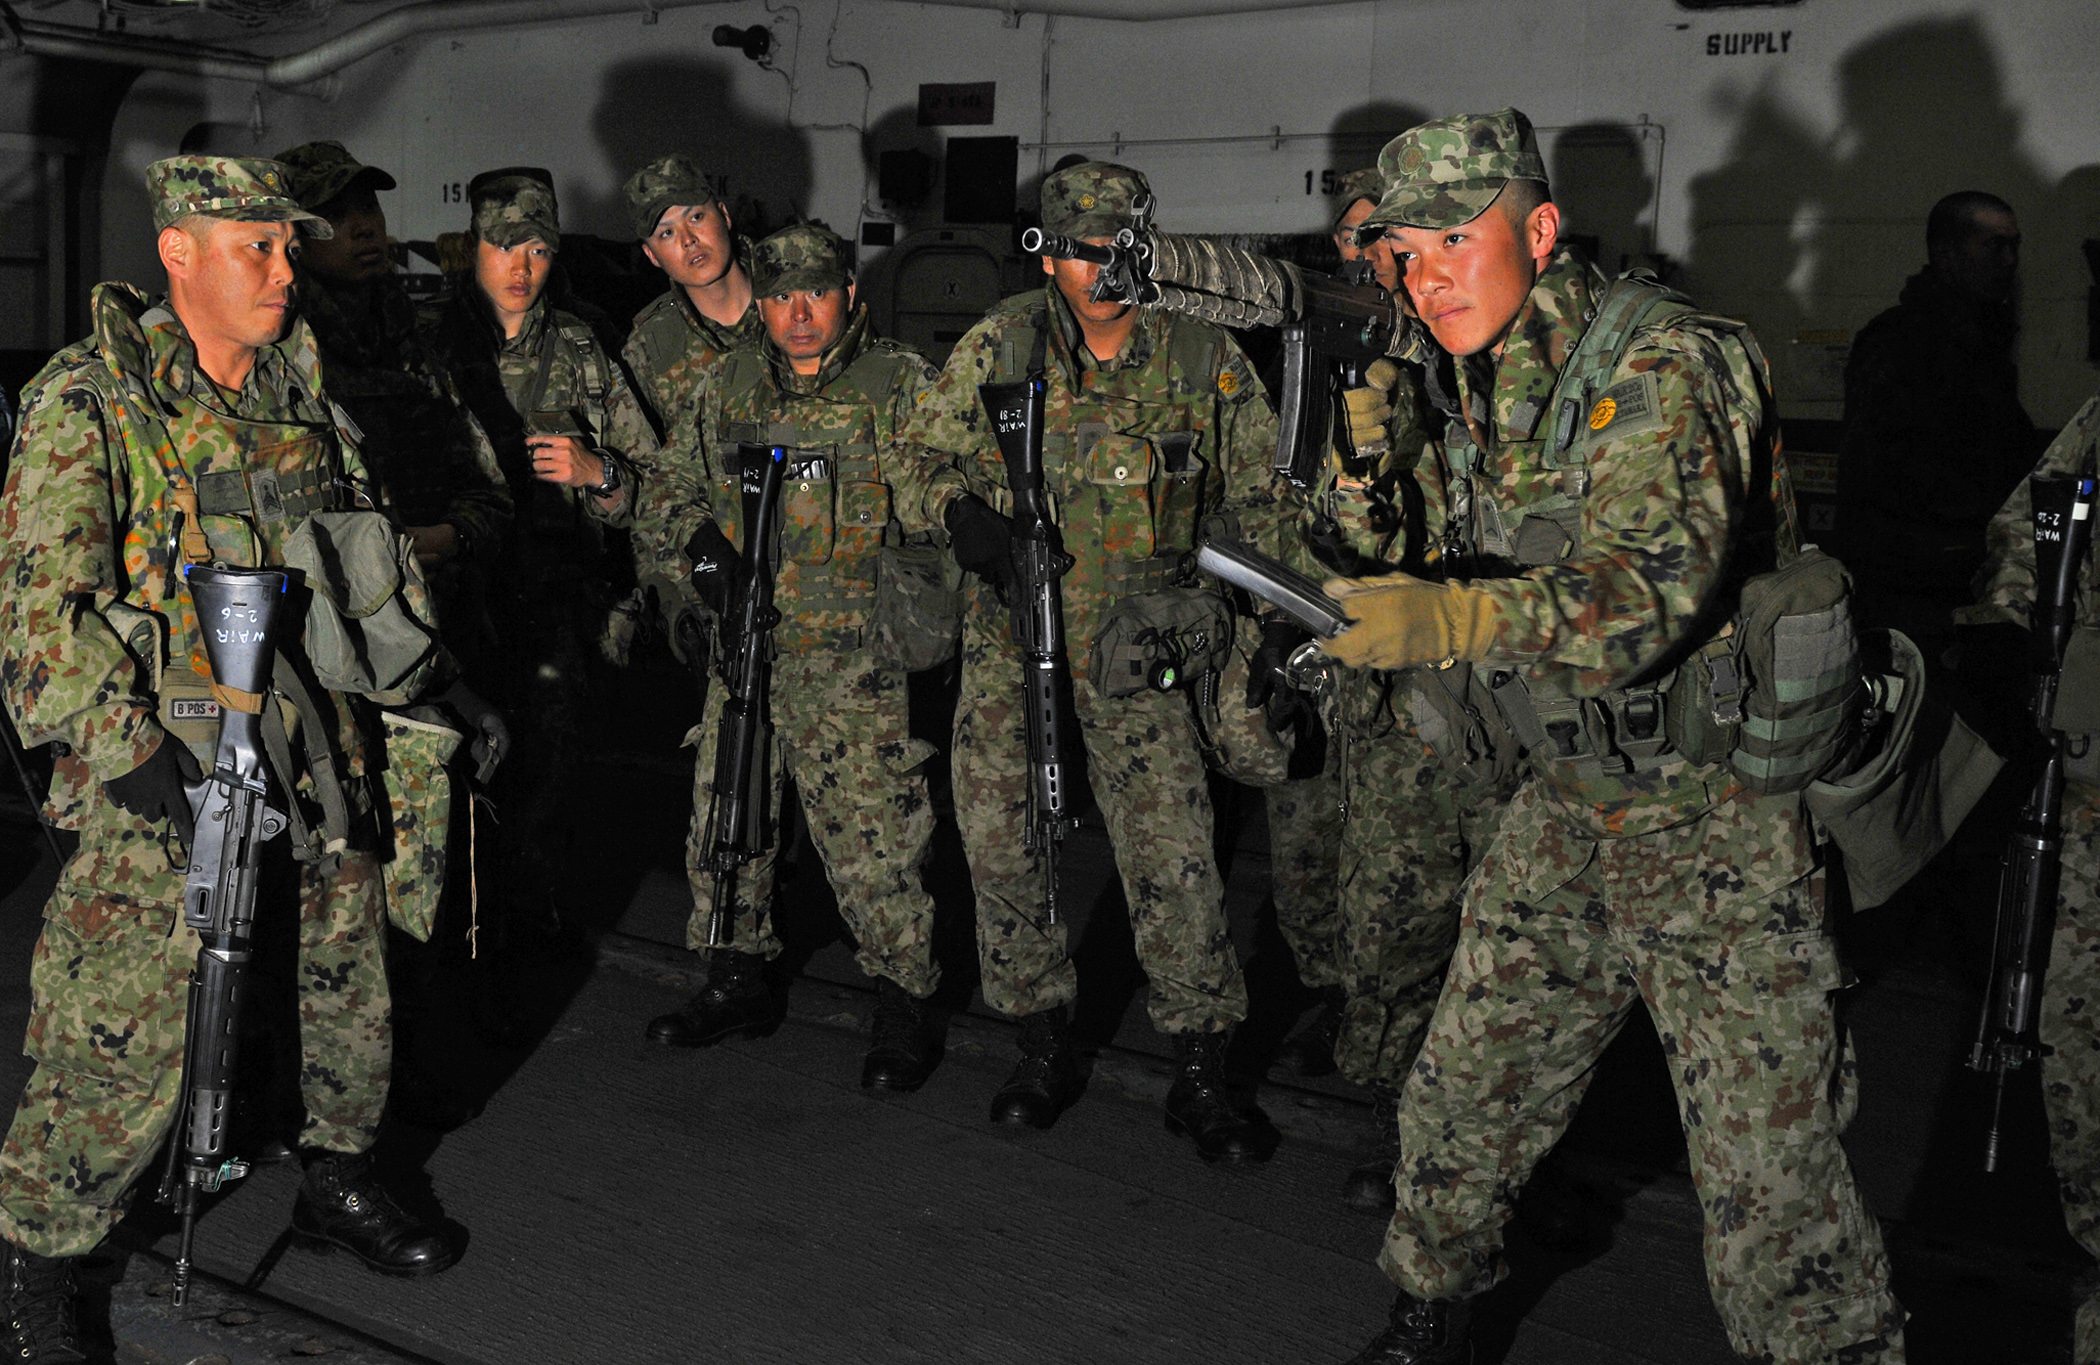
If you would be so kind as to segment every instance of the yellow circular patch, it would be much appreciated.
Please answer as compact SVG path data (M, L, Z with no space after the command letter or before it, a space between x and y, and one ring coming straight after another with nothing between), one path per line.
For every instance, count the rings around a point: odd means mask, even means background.
M1095 207L1097 201L1094 195L1088 193L1081 196L1078 202L1079 207L1083 210L1090 210Z
M1233 371L1227 370L1220 373L1217 381L1219 390L1227 396L1235 394L1240 385L1239 378Z
M1601 430L1612 422L1616 415L1617 407L1615 400L1607 397L1599 401L1592 410L1589 419L1589 427L1593 430Z
M1404 172L1411 173L1420 169L1426 161L1425 154L1419 146L1411 145L1402 150L1398 157L1398 168Z

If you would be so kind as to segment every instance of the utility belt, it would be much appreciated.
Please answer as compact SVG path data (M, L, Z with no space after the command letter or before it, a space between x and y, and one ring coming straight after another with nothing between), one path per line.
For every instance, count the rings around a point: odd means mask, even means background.
M1511 745L1538 771L1584 782L1653 771L1680 760L1698 766L1725 762L1741 785L1760 795L1800 791L1838 766L1854 748L1869 704L1851 612L1849 579L1839 562L1810 547L1784 568L1745 581L1737 616L1668 674L1596 696L1579 697L1514 671L1473 669L1464 679L1419 678L1414 689L1418 730L1447 763L1473 774Z
M342 510L350 500L328 468L317 466L293 471L249 470L228 470L200 475L194 479L198 513L205 515L252 517L264 524L284 522L296 525L312 513Z

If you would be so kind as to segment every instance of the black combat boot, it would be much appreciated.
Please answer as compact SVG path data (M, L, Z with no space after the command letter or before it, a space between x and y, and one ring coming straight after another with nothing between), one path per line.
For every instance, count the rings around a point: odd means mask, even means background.
M895 982L883 978L878 980L878 1002L873 1014L873 1038L865 1059L861 1082L863 1088L877 1088L909 1093L923 1086L939 1058L939 1050L930 1003L917 998Z
M1021 1061L992 1100L990 1120L998 1124L1023 1124L1040 1129L1050 1129L1062 1111L1077 1099L1085 1086L1068 1039L1068 1007L1060 1005L1022 1017L1019 1041Z
M1224 1075L1223 1058L1229 1034L1217 1033L1179 1035L1179 1072L1165 1100L1165 1128L1191 1140L1204 1161L1266 1161L1277 1148L1281 1136L1256 1106L1242 1105L1230 1095Z
M76 1320L74 1257L46 1258L9 1243L6 1247L6 1360L24 1365L84 1365L88 1358Z
M1320 987L1321 1003L1311 1020L1284 1042L1274 1064L1285 1073L1310 1078L1332 1075L1338 1068L1335 1054L1343 1021L1345 998L1341 985Z
M1397 1125L1398 1094L1380 1087L1374 1088L1365 1158L1349 1172L1345 1180L1343 1197L1346 1206L1389 1218L1395 1206L1394 1173L1401 1157Z
M328 1244L348 1250L370 1268L384 1274L406 1277L432 1275L451 1266L458 1253L432 1228L402 1209L377 1179L369 1153L351 1155L305 1149L301 1154L307 1169L291 1215L294 1229L310 1244Z
M1423 1301L1402 1292L1396 1297L1388 1327L1346 1365L1467 1365L1473 1356L1470 1340L1471 1301L1467 1300Z
M781 1019L766 973L765 958L727 948L712 951L707 986L677 1011L650 1019L646 1032L650 1041L671 1046L696 1047L711 1045L737 1033L753 1038L768 1035L777 1029Z

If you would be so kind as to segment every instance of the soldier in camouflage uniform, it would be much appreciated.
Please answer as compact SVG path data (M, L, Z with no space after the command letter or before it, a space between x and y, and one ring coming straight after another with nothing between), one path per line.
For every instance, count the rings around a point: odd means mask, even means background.
M2056 1172L2068 1230L2090 1252L2100 1256L2100 1014L2100 794L2090 761L2075 765L2064 795L2060 893L2039 1014L2041 1068L2052 1164ZM2009 621L2026 628L2037 592L2032 498L2024 479L1987 528L1983 603L1956 611L1956 622L1967 627ZM2088 402L2047 449L2034 474L2092 476L2100 457L2100 397ZM2072 1365L2100 1365L2100 1290L2079 1304L2074 1331ZM2079 582L2075 621L2082 630L2100 628L2100 546ZM2100 679L2066 670L2059 695L2091 709Z
M512 523L512 499L490 441L462 403L448 372L434 359L417 330L415 305L394 273L378 191L392 190L396 181L383 170L359 163L340 142L319 140L279 152L295 200L330 225L333 236L309 242L297 263L299 313L315 336L327 378L327 396L351 418L383 504L406 528L429 582L446 646L465 668L479 675L494 634L485 599L488 572L505 547ZM419 945L405 934L391 939L397 1064L391 1108L418 1125L446 1130L469 1120L475 1111L415 1062L417 1022L434 989L442 944Z
M924 766L935 750L909 734L904 670L879 647L874 612L880 551L904 542L893 508L899 480L896 430L938 373L915 351L875 336L867 307L857 302L848 243L818 224L786 228L757 244L750 257L766 341L724 357L709 380L695 432L666 448L640 514L642 544L667 575L688 580L696 564L726 565L743 537L739 444L790 447L773 639L777 654L770 705L779 748L766 800L775 811L790 776L865 970L881 990L862 1085L909 1092L923 1084L938 1058L927 1002L940 981L932 951L933 903L920 878L934 828ZM770 917L777 847L739 874L729 947L712 950L707 987L681 1010L650 1021L646 1036L659 1043L700 1047L737 1032L768 1032L779 1017L764 965L782 950ZM720 716L728 688L717 685L689 742L698 742L688 867L694 898L688 946L706 952L714 882L706 864ZM727 573L717 566L704 576L718 583ZM719 619L728 602L708 604Z
M684 154L673 153L648 163L629 178L622 190L644 254L670 278L671 287L638 313L622 355L667 446L694 436L707 381L729 351L763 346L766 331L753 302L749 241L735 231L717 183ZM637 567L644 593L653 593L673 651L690 666L705 667L704 647L698 645L705 613L688 581L660 576L645 554Z
M1847 979L1826 929L1818 856L1799 794L1755 797L1724 763L1696 763L1641 737L1636 699L1622 689L1656 661L1709 639L1739 576L1791 561L1799 542L1761 356L1742 325L1699 314L1633 279L1611 284L1563 244L1529 121L1508 110L1429 123L1395 138L1379 157L1389 189L1359 234L1383 234L1426 331L1411 326L1403 348L1428 361L1441 349L1457 360L1451 455L1466 505L1453 516L1443 582L1408 574L1330 583L1356 622L1326 648L1356 668L1468 663L1494 670L1504 725L1519 733L1523 707L1553 720L1527 756L1534 770L1466 888L1457 954L1401 1101L1398 1203L1379 1264L1401 1288L1389 1327L1355 1359L1362 1365L1451 1365L1468 1358L1471 1304L1504 1274L1500 1243L1518 1188L1564 1131L1598 1058L1638 1001L1647 1003L1669 1058L1706 1223L1708 1281L1733 1345L1747 1361L1792 1364L1901 1360L1903 1331L1880 1238L1837 1140L1841 1046L1831 996ZM1563 371L1587 377L1600 353L1607 366L1596 392L1556 393ZM1581 343L1602 312L1618 322Z
M1277 428L1246 359L1222 330L1157 310L1089 301L1095 266L1043 259L1053 286L1005 302L963 337L901 438L926 460L926 488L904 508L907 527L950 531L958 562L984 580L970 584L953 755L957 811L976 893L983 988L988 1004L1022 1020L1022 1061L992 1104L993 1121L1048 1127L1081 1089L1065 1025L1078 986L1063 927L1045 921L1042 860L1023 849L1029 775L1020 690L1022 664L996 584L1008 576L1010 490L977 386L1042 372L1046 378L1045 476L1076 566L1061 579L1066 636L1073 658L1075 701L1095 791L1115 842L1139 955L1151 979L1151 1018L1179 1044L1181 1069L1167 1100L1167 1126L1191 1138L1205 1159L1267 1159L1278 1137L1263 1115L1228 1094L1221 1065L1228 1031L1245 1013L1245 989L1224 916L1206 775L1183 696L1149 691L1110 700L1085 677L1087 650L1119 601L1167 586L1195 545L1200 521L1213 514L1239 514L1248 534L1274 534L1268 466ZM1085 163L1048 176L1041 193L1045 229L1103 241L1130 223L1134 198L1150 190L1140 173L1109 163Z
M501 552L513 518L510 494L490 442L417 332L415 306L395 274L387 248L386 219L375 193L396 187L386 171L357 162L341 143L321 140L278 153L300 206L330 222L334 236L310 244L298 262L300 314L316 336L328 378L329 397L346 411L363 437L362 451L390 512L406 526L437 599L448 646L462 662L477 656L490 630L478 589L483 574Z
M1265 793L1271 851L1273 896L1279 930L1293 952L1301 981L1321 993L1321 1004L1310 1022L1284 1044L1277 1060L1287 1071L1304 1076L1330 1075L1337 1067L1335 1049L1342 1023L1345 999L1336 947L1339 928L1337 884L1343 809L1340 788L1340 752L1329 753L1322 772L1283 783ZM1332 233L1344 263L1363 259L1367 252L1355 243L1354 228L1374 208L1383 186L1375 167L1344 175L1333 198L1339 212ZM1267 659L1272 668L1289 657L1286 642L1303 638L1284 622L1270 628L1274 642ZM1375 420L1378 440L1385 441L1384 421Z
M29 743L59 743L48 816L80 837L51 898L30 976L35 1003L24 1048L37 1063L0 1154L0 1232L8 1240L10 1347L18 1359L80 1361L68 1305L71 1260L94 1247L121 1216L177 1115L189 973L200 943L180 914L192 814L184 787L210 762L217 723L178 720L170 698L207 696L198 628L176 563L206 556L237 565L278 564L287 534L309 512L334 506L365 472L323 398L313 334L291 314L295 222L328 229L289 197L283 169L268 161L185 156L154 163L146 175L171 295L159 304L118 283L94 291L95 336L60 353L29 386L0 515L0 682L12 719ZM342 1244L378 1269L411 1275L442 1270L456 1255L436 1233L399 1210L373 1176L368 1155L387 1095L389 1028L368 737L347 698L326 693L336 712L330 768L305 780L340 784L349 802L348 848L297 868L272 868L265 895L297 903L305 1176L292 1219L301 1232ZM258 921L293 913L292 904L266 903Z
M488 599L498 642L477 685L516 723L513 751L496 783L505 902L514 913L554 919L553 896L573 866L575 821L563 818L595 646L605 628L615 580L626 575L625 552L607 533L627 525L656 440L635 394L585 321L548 300L547 282L560 241L555 195L542 181L520 174L481 181L472 206L475 271L453 280L451 295L422 314L424 333L494 446L517 512L512 540L492 570Z

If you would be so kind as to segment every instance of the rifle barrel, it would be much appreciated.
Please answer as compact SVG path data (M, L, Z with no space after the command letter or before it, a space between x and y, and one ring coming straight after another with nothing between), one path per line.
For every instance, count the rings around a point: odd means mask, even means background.
M1061 259L1086 261L1099 265L1109 265L1117 259L1116 249L1111 246L1094 244L1059 234L1047 233L1037 227L1024 230L1021 239L1021 247L1024 254L1045 255Z

